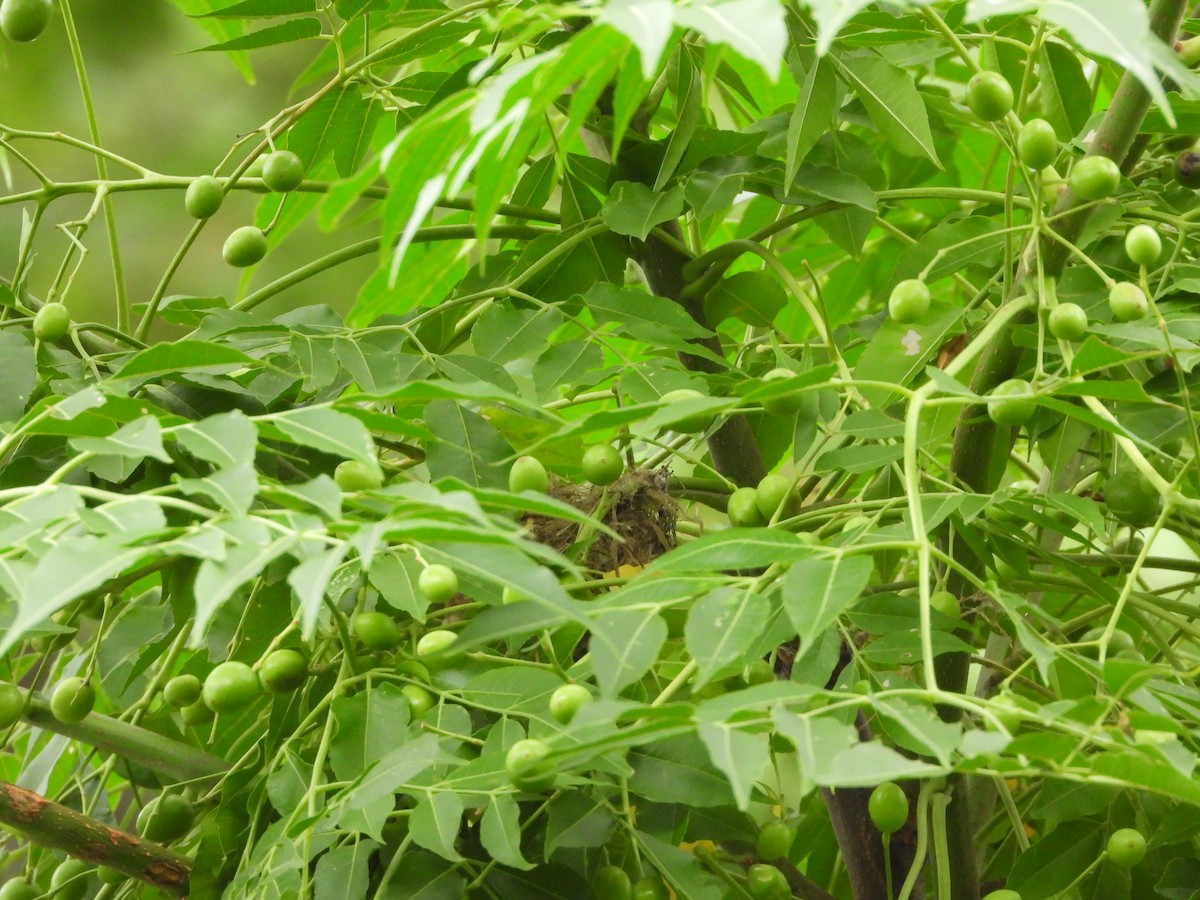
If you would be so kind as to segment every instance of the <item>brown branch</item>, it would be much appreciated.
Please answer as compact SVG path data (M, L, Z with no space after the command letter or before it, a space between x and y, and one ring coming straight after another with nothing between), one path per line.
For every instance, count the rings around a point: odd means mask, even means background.
M189 858L169 849L109 826L37 794L6 782L0 782L0 822L39 846L63 851L86 862L107 866L176 896L188 895L192 862Z

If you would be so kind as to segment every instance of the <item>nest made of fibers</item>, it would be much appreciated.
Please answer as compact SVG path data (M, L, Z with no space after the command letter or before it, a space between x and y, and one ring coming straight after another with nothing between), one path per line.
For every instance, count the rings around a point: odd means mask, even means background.
M550 488L549 495L598 519L619 535L619 541L599 531L582 534L579 523L547 516L527 515L524 520L534 539L570 557L581 559L588 568L597 573L614 572L625 566L641 567L676 545L675 525L680 509L667 490L669 470L664 467L659 469L630 469L607 488L572 483L555 479Z

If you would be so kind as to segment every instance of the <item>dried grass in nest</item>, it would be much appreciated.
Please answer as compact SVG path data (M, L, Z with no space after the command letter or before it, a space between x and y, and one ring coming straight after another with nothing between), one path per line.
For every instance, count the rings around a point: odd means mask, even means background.
M584 564L596 573L615 571L624 565L643 566L676 545L675 525L680 508L667 491L669 471L664 467L656 470L640 469L629 470L608 489L557 481L551 485L550 495L600 520L621 537L618 541L602 533L580 535L581 527L577 523L550 517L531 515L523 520L535 539L567 555L581 555ZM581 540L588 542L585 548L574 548Z

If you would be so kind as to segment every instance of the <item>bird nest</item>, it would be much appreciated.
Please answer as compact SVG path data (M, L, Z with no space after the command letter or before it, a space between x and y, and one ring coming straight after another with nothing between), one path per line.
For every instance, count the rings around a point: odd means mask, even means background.
M527 515L523 521L534 539L582 563L595 573L619 571L623 566L642 567L676 545L675 525L680 509L667 490L669 470L665 467L659 469L633 469L626 472L613 484L604 488L556 480L551 486L550 495L593 517L615 532L617 538L575 522L549 516Z

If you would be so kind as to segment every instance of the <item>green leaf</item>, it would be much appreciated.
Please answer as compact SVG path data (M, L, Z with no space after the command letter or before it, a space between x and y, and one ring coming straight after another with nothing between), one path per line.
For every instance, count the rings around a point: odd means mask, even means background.
M316 0L244 0L242 1L196 17L201 18L243 18L280 16L316 12Z
M414 842L452 862L463 859L455 847L464 808L457 794L447 791L437 791L429 794L414 808L409 818L409 832Z
M862 556L837 556L832 558L820 557L800 560L791 567L783 581L782 595L784 607L800 637L802 647L808 647L846 610L858 600L870 577L874 567L872 559Z
M636 340L648 341L679 349L695 349L687 342L709 336L711 332L699 324L678 304L665 298L651 296L640 290L611 284L596 284L585 294L584 301L599 324L615 323L621 333Z
M845 24L862 10L873 4L874 0L809 0L808 5L818 25L817 52L822 56L828 52L834 40Z
M366 896L368 890L371 858L379 845L369 840L357 840L331 849L321 856L317 863L314 878L314 900L343 900L348 897Z
M818 141L831 127L840 97L835 68L829 60L822 58L810 61L806 68L798 99L792 110L788 126L786 167L783 186L785 192L790 192L800 166Z
M265 426L271 427L295 443L350 460L360 461L372 467L378 467L376 446L368 430L357 418L328 408L308 407L277 414L259 420L260 427Z
M343 781L352 781L404 742L404 736L408 729L409 709L408 698L401 693L400 686L386 682L371 685L370 690L348 697L335 697L331 711L338 728L329 744L329 761L337 778Z
M590 649L593 666L603 697L613 697L644 674L654 663L667 636L667 625L656 613L631 610L614 610L600 613L592 622Z
M776 316L787 306L787 295L777 278L764 270L752 270L737 273L722 280L707 293L704 302L706 316L710 322L719 323L734 317L745 324L761 328L771 328Z
M494 488L501 488L507 485L507 475L498 463L512 455L512 449L488 421L461 404L448 401L438 401L428 404L425 411L425 423L437 440L427 448L427 462L432 479L453 478L472 486Z
M712 762L727 776L735 796L738 808L744 811L749 807L753 787L764 775L770 764L770 755L767 741L761 735L747 734L724 722L699 721L697 725L697 732L707 749Z
M313 18L302 18L288 21L277 25L269 26L258 31L220 43L199 48L189 52L227 51L240 51L296 42L302 40L317 38L322 32L320 20Z
M677 121L668 141L665 153L653 186L656 191L666 186L686 152L692 136L703 120L704 108L702 66L698 51L684 44L678 56L678 64L674 90Z
M812 556L817 552L812 545L793 534L776 529L732 529L708 534L672 550L652 562L646 571L662 574L690 571L705 572L715 570L749 569L802 560Z
M462 900L466 885L466 880L452 863L427 853L405 853L390 881L380 887L379 900Z
M239 350L226 344L197 341L179 341L172 343L157 344L132 356L117 370L116 377L123 379L148 379L174 375L183 371L223 374L251 365L257 365L256 360Z
M306 640L310 640L315 630L327 588L349 549L348 543L344 541L317 553L304 560L289 573L288 580L299 602L301 631Z
M684 202L683 187L678 185L665 191L654 191L642 184L626 181L615 183L603 209L603 220L613 232L634 237L644 241L654 227L677 218L682 214Z
M183 426L174 430L173 434L182 446L190 453L221 468L254 463L257 441L257 431L253 422L242 412L235 410L206 418L201 421Z
M691 5L676 7L675 16L678 24L696 30L712 43L728 45L744 57L758 64L770 78L776 77L780 68L786 43L786 30L783 5L774 0L699 0Z
M1042 117L1051 123L1060 139L1069 140L1080 134L1089 119L1093 103L1091 89L1079 57L1068 46L1052 41L1042 43L1039 53L1038 110Z
M1078 874L1094 862L1101 850L1104 838L1101 824L1093 821L1077 820L1068 827L1058 827L1031 846L1018 857L1010 872L1006 883L1009 888L1019 892L1023 900L1048 900L1067 888Z
M509 794L497 794L485 809L480 825L480 839L483 847L494 860L502 865L524 870L535 868L521 855L520 844L521 840L520 809L515 799Z
M149 457L168 464L172 460L163 447L161 427L157 418L148 415L129 423L107 437L73 437L69 442L76 450L93 454L117 456L133 460L141 460Z
M610 26L624 34L637 48L640 56L642 73L646 80L653 77L672 31L674 6L669 0L610 0L603 8L597 21Z
M259 490L259 481L254 467L248 463L241 463L218 471L208 477L188 479L177 479L177 484L180 491L189 496L201 495L208 498L220 508L239 517L247 514Z
M20 418L24 412L37 382L37 373L34 349L26 337L11 330L0 331L0 385L4 386L0 394L0 423L14 421Z
M841 59L838 64L839 74L854 90L866 109L872 121L896 151L910 157L926 157L937 166L941 167L933 141L925 105L910 73L873 54L863 54Z
M685 637L688 650L699 666L694 688L699 688L708 682L719 669L741 659L765 628L771 611L768 599L762 593L742 588L722 587L708 593L696 601L688 615L685 630Z
M262 543L244 538L237 543L230 545L224 559L203 559L195 579L194 590L196 601L192 646L199 645L214 614L229 599L238 588L259 575L268 564L290 549L301 537L289 531L271 540L263 540L264 535L255 535Z
M546 832L545 855L550 858L558 848L582 848L603 846L611 837L617 826L616 818L608 809L602 799L576 791L558 793L549 804L549 816Z

